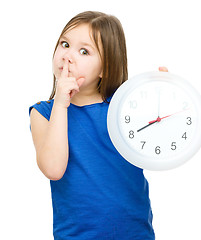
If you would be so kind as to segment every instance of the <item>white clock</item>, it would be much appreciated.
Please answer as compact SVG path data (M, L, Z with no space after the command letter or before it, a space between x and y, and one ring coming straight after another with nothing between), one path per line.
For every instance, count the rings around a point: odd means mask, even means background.
M198 92L187 81L182 78L167 72L150 72L138 75L128 80L119 87L113 96L109 105L107 121L108 130L111 140L118 151L124 158L132 164L138 167L149 170L166 170L175 168L181 165L191 158L201 147L201 98Z

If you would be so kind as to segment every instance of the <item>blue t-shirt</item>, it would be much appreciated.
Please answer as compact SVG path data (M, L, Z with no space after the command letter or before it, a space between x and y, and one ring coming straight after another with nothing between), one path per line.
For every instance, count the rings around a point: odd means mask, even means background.
M151 240L155 239L152 223L152 214L149 197L148 184L143 174L143 170L134 166L125 160L117 151L110 140L107 129L107 113L109 104L104 102L80 107L72 104L68 107L68 127L69 149L69 158L67 168L62 178L57 181L50 181L51 186L53 213L53 232L55 240ZM44 101L29 107L29 114L33 107L49 121L53 105L54 100Z

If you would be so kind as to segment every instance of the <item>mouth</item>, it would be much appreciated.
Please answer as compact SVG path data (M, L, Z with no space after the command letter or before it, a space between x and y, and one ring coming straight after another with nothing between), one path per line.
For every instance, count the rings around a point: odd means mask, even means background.
M63 67L60 67L59 70L60 71L62 72L63 71ZM68 71L68 74L71 74L71 71Z

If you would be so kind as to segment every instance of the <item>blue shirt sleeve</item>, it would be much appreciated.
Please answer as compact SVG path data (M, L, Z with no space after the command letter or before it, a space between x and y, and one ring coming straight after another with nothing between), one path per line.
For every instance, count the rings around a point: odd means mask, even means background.
M46 101L42 101L38 102L33 105L29 107L29 115L30 117L31 110L34 108L44 117L49 121L50 117L53 104L54 100L50 100ZM31 124L30 126L30 131L31 129Z

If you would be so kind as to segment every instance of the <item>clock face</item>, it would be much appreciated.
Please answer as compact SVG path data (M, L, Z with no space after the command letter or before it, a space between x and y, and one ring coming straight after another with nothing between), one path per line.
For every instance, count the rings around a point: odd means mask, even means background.
M139 167L151 170L164 170L176 167L188 160L199 148L201 144L201 132L200 121L201 103L199 94L184 80L168 73L160 73L154 73L142 74L124 83L115 93L110 104L108 115L108 128L111 139L114 145L124 158L133 164Z

